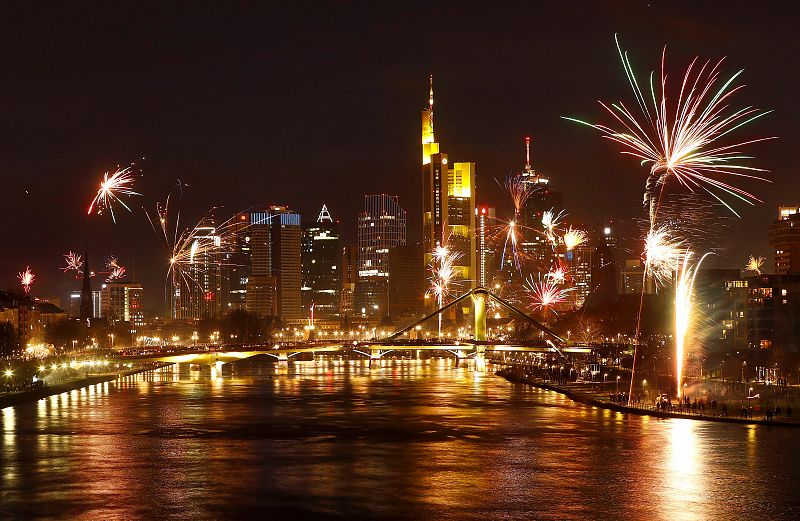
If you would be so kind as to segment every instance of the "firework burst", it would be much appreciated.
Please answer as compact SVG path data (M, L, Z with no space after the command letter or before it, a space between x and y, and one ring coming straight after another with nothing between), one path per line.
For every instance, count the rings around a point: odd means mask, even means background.
M567 274L567 270L559 263L558 263L552 267L552 268L547 274L547 279L551 282L555 284L564 284L566 280Z
M33 284L36 278L35 274L31 270L31 269L28 265L23 272L18 273L18 278L23 288L25 293L30 293L32 284Z
M134 173L131 166L120 169L118 167L113 174L105 173L101 182L98 190L87 211L87 215L91 215L95 210L99 216L103 211L108 210L112 217L112 221L116 223L114 211L114 206L117 202L128 211L132 211L120 196L135 196L142 195L132 189L132 185L135 178Z
M765 261L764 257L755 257L751 255L745 267L745 271L749 271L755 273L756 275L760 275Z
M645 276L651 274L657 285L663 286L672 279L672 276L677 266L681 253L682 242L674 237L666 226L651 228L645 239L643 258L645 265Z
M502 186L509 195L514 207L515 219L518 220L527 201L531 195L535 190L535 185L529 182L520 174L513 174L508 176Z
M430 267L432 274L429 280L430 284L428 294L434 296L437 300L437 304L439 309L443 307L446 299L451 293L451 285L455 276L454 264L463 256L460 252L451 252L446 245L442 245L435 248L433 261ZM439 337L442 333L442 315L440 312L438 316L439 330Z
M666 49L662 52L660 87L654 83L654 73L650 76L649 95L645 95L633 70L627 52L622 50L615 35L618 52L627 77L639 107L638 117L622 102L609 104L600 101L601 106L614 118L616 128L602 124L594 124L573 118L564 118L595 128L605 137L623 146L623 154L634 157L650 168L643 201L648 210L651 223L655 223L658 203L658 188L672 178L691 191L701 189L723 204L736 215L740 215L723 199L727 195L750 204L760 200L746 191L728 183L734 179L745 178L767 181L760 174L766 170L742 164L742 160L752 159L739 150L745 146L774 138L769 137L723 143L721 139L737 129L771 112L749 106L738 109L730 108L731 97L744 86L734 84L743 71L738 71L725 81L721 76L722 59L715 63L694 59L686 70L677 96L667 96Z
M105 282L112 282L124 278L126 274L126 268L120 264L118 259L112 254L107 261L106 266L108 270L108 274Z
M557 246L557 233L558 227L562 224L561 221L566 214L563 210L556 214L552 208L551 209L543 212L542 214L541 223L544 229L545 234L552 247Z
M231 260L236 252L236 244L235 235L242 232L254 224L268 224L270 217L257 223L252 222L238 223L234 216L215 226L213 216L213 208L191 228L182 228L181 221L180 200L182 196L183 185L179 182L175 189L168 194L165 201L156 205L155 213L145 212L153 230L161 237L166 253L168 266L165 280L171 287L171 295L188 293L187 298L195 292L202 290L202 280L209 270L217 270L223 266L240 266ZM179 201L173 201L173 196L177 196Z
M526 281L524 288L530 299L530 306L534 311L541 310L544 312L551 311L558 313L553 307L566 302L567 294L574 288L562 288L548 277L536 280L530 275Z
M82 256L79 254L69 251L64 257L66 265L60 269L65 273L72 271L76 273L76 275L80 273L83 268L83 264L84 264Z
M567 251L570 251L584 243L588 240L588 236L586 232L582 230L569 227L565 232L562 239Z

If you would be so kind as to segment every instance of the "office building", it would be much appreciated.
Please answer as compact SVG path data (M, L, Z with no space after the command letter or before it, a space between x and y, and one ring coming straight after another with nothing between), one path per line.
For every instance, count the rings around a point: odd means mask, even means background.
M475 222L475 163L467 162L450 162L447 154L441 152L434 133L433 88L431 79L429 102L428 107L422 111L422 130L421 134L422 154L422 189L423 235L424 263L427 268L433 260L434 252L438 246L444 245L453 253L460 256L453 266L454 275L452 292L458 293L474 286L477 280Z
M114 282L103 283L100 292L100 300L101 316L111 324L122 322L127 322L134 328L144 325L143 302L143 289L140 283Z
M300 214L291 210L286 206L274 205L270 207L271 222L270 231L271 253L271 267L276 286L276 308L277 316L286 324L299 323L306 315L302 307L301 296L302 275L301 258L301 218Z
M221 260L219 255L221 238L217 235L213 216L207 216L200 221L193 231L190 262L180 266L174 266L172 272L171 313L173 318L195 320L214 318L218 317L221 307Z
M774 274L782 275L793 273L800 273L800 206L780 206L778 210L778 218L769 226L769 243L773 250L774 256Z
M496 208L483 204L476 207L476 256L477 254L476 265L478 270L476 282L477 286L487 288L491 286L495 274L496 264L495 252L491 236L493 228L496 224Z
M550 211L556 217L564 211L563 194L550 188L550 178L538 172L532 167L531 156L531 137L525 137L526 151L526 161L524 169L518 174L527 186L529 195L521 209L519 233L521 238L519 247L523 254L529 269L534 272L545 273L549 271L553 265L555 258L552 246L544 230L542 219L544 212Z
M238 271L240 282L244 282L244 298L245 310L262 318L277 316L276 299L276 281L272 268L272 245L271 236L272 216L268 211L249 213L249 225L243 236L243 240L239 240L240 246L240 257L245 264Z
M340 300L340 316L345 317L354 316L354 302L356 285L358 278L358 245L354 244L350 244L345 246L342 250L341 264L342 268L342 282Z
M302 278L301 297L303 310L309 310L313 305L315 318L324 319L335 317L339 315L342 281L342 253L338 222L333 219L324 203L315 223L304 224L302 234Z
M389 248L389 255L388 262L389 270L388 313L396 325L403 326L424 311L424 297L426 288L425 281L425 274L422 261L423 253L421 245L415 245L397 246Z
M380 318L388 313L389 248L406 245L406 211L398 204L398 196L380 195L366 195L364 201L364 210L358 214L358 247L357 262L358 278L355 289L354 305L355 312L366 318Z

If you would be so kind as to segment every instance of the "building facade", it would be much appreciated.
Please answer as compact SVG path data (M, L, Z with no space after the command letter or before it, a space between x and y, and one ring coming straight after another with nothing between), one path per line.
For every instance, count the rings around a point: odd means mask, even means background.
M406 245L406 211L399 205L397 196L380 194L378 195L366 195L364 201L364 210L358 214L358 243L357 266L358 278L355 289L354 306L356 314L360 314L365 318L380 318L388 313L389 250L393 247Z
M774 254L774 272L779 275L794 273L800 273L800 206L780 206L778 210L778 218L769 226L769 242Z
M308 310L313 306L315 318L327 319L339 316L342 281L342 253L338 222L333 219L327 208L324 204L315 223L308 223L303 226L302 239L302 282L301 293L303 309Z
M488 288L492 285L496 269L496 259L494 245L492 242L492 232L493 228L496 224L496 208L488 205L482 204L476 207L476 256L476 264L478 271L476 285L480 287Z
M302 231L300 214L291 210L286 206L274 205L270 207L271 221L270 233L271 237L271 267L276 286L276 309L277 315L285 324L300 323L305 315L301 300L302 271L301 262L301 237Z
M110 282L101 285L100 299L101 316L111 324L122 322L129 323L134 328L144 326L143 299L143 289L140 283Z
M453 264L453 292L458 293L476 285L478 275L476 255L475 218L475 162L451 162L446 154L441 152L434 133L433 88L431 80L429 106L422 111L422 130L421 134L422 154L422 207L424 263L427 269L433 260L436 247L444 246L459 258Z

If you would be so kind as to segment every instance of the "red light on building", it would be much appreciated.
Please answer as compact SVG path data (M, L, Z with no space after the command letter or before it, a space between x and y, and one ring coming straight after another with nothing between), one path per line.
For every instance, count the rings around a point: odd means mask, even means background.
M204 295L204 300L206 301L210 301L214 300L214 292L210 291L206 291Z

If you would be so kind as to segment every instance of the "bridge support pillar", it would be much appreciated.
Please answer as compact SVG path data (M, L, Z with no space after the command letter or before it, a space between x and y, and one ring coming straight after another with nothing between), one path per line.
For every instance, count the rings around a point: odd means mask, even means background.
M477 288L472 295L474 315L474 339L477 341L483 342L487 340L487 322L486 317L487 295L488 294L486 290L482 288Z
M289 358L287 354L286 353L282 353L280 354L279 354L277 359L279 364L280 363L284 364L288 363Z
M370 351L370 356L369 363L368 367L372 367L374 361L378 361L382 358L382 353L379 349L375 351Z
M475 371L486 371L485 350L485 346L480 345L476 347L476 353L474 358L475 360Z

